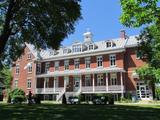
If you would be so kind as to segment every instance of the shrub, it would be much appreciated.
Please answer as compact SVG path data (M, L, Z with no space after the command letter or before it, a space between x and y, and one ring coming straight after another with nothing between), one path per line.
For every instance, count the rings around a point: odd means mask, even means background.
M16 103L21 103L26 100L25 96L25 92L21 89L16 88L15 90L14 88L14 90L9 93L11 94L9 94L12 100Z
M156 87L155 91L157 100L160 100L160 87L156 86Z

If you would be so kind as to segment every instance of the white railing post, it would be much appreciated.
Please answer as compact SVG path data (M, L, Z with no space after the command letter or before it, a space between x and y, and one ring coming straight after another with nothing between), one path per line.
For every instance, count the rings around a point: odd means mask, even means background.
M95 83L94 74L92 74L93 76L92 82L93 81L92 83L94 84L92 84L93 88L93 93L95 90Z
M44 78L44 94L46 90L45 91L46 87L46 78Z
M106 90L108 94L108 73L106 73Z
M54 94L55 92L55 76L54 78Z
M80 75L80 93L82 89L82 75Z
M66 81L67 77L64 77L64 93L66 90Z
M121 75L121 93L122 91L121 95L122 99L124 97L123 90L123 76L121 71L120 75L121 73L120 77Z

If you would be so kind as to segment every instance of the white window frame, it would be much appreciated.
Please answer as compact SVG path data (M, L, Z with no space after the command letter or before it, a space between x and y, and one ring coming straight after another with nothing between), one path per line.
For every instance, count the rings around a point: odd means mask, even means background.
M28 52L27 54L27 58L28 60L32 59L32 55L31 52Z
M64 48L66 49L63 49L63 54L68 54L68 48Z
M20 73L20 65L18 64L16 64L15 73L18 74Z
M112 47L112 42L110 41L106 41L106 48L108 48Z
M69 70L69 60L64 60L64 70Z
M45 73L49 72L50 66L50 62L46 62L45 65Z
M97 67L103 67L103 56L97 56Z
M41 73L41 63L37 63L36 69L37 73Z
M75 69L79 69L80 67L80 59L74 59L74 67Z
M31 64L27 67L28 69L28 73L32 73L32 63L29 63Z
M86 57L85 60L85 68L90 68L91 66L91 57Z
M118 73L111 73L110 76L110 84L113 85L118 85L117 74Z
M28 77L27 82L27 89L31 89L32 82L30 77L29 79Z
M85 75L85 86L92 86L91 80L92 82L91 78L91 75Z
M80 44L76 44L72 45L72 52L74 53L83 51L82 50L82 45Z
M88 46L88 50L94 50L94 44L89 44ZM91 46L92 46L92 47L91 48Z
M104 86L105 84L104 75L102 74L97 74L97 86Z
M18 86L18 79L14 80L14 88L17 88Z
M55 61L54 63L54 67L55 71L58 71L59 69L59 61Z
M116 65L116 54L111 54L110 56L109 54L110 67L115 67Z

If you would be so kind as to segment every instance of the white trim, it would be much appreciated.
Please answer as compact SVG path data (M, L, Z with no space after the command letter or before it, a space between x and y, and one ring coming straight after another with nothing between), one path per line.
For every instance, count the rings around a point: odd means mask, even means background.
M100 68L85 69L72 70L64 71L56 71L43 74L38 75L35 77L41 77L39 78L43 77L60 76L75 75L86 74L91 74L95 73L96 74L100 73L113 72L124 72L126 71L122 68L115 67L113 68L107 67L109 68L104 68L98 69Z
M123 52L125 51L125 48L114 48L110 50L101 50L87 51L82 52L78 53L75 54L75 53L64 55L51 57L51 58L42 59L41 62L50 61L62 60L69 59L73 59L81 57L88 57L102 55L111 54Z

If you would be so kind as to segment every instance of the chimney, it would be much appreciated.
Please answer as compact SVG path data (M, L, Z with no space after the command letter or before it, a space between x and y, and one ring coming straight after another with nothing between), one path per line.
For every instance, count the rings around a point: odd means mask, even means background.
M126 37L125 30L120 30L120 38L122 39L126 39Z

